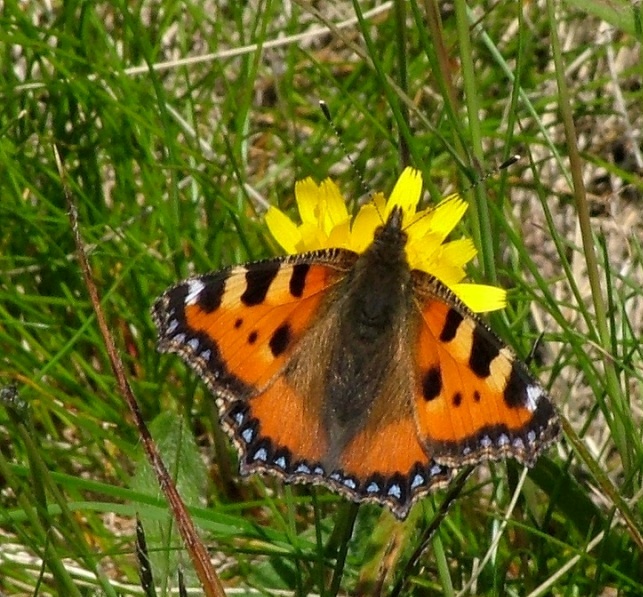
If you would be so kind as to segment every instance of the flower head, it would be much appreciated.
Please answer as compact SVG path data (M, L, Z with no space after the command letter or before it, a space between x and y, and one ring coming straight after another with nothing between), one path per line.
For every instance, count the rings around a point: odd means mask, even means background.
M375 194L372 201L361 207L355 217L351 217L337 185L328 178L318 185L309 177L295 184L295 195L302 223L297 225L276 207L270 207L266 215L266 223L272 235L287 252L292 254L333 247L348 249L360 254L372 243L375 231L397 205L403 210L403 228L407 235L406 256L411 269L421 270L437 278L448 287L474 312L491 311L505 307L506 291L496 287L462 282L466 274L464 266L477 254L473 243L468 237L446 242L447 237L462 218L467 208L466 202L457 194L449 195L434 207L416 212L422 189L421 175L416 169L406 168L400 176L388 200L380 193Z

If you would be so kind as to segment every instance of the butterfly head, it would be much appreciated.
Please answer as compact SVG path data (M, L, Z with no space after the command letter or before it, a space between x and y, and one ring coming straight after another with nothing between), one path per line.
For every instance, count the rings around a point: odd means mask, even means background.
M375 229L373 236L373 244L376 246L384 246L394 252L402 251L406 245L408 240L408 235L403 229L403 220L404 212L400 206L395 206L392 210L384 224Z
M402 231L402 226L404 213L402 207L398 206L394 206L386 221L385 228L397 231Z

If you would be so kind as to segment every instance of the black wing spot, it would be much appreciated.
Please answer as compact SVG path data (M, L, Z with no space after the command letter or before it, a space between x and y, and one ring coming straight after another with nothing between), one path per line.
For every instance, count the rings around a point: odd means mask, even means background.
M488 333L480 324L473 329L471 352L469 362L470 367L477 377L482 379L487 378L490 374L490 367L491 363L499 354L499 347L493 342Z
M291 277L289 287L290 292L293 297L300 298L303 294L307 275L310 268L310 264L304 263L294 265Z
M241 297L241 302L247 306L252 306L261 304L265 299L268 291L280 268L279 262L273 263L263 263L260 267L256 266L250 268L246 273L246 280L247 286Z
M422 386L423 396L426 401L432 401L440 395L442 388L442 381L440 368L436 366L428 370L424 376L422 382Z
M458 407L461 405L462 401L462 393L460 392L456 392L453 397L452 402L454 406L454 407Z
M243 324L243 319L241 318L237 318L234 323L234 325L235 329L239 329Z
M508 408L517 408L525 405L527 401L526 393L530 380L521 374L514 362L505 388L503 397L504 401Z
M452 307L447 314L445 323L439 339L443 342L448 342L454 339L458 329L463 319L463 315L454 309Z
M285 323L275 330L269 342L269 346L273 355L275 358L281 355L288 347L292 338L291 328L289 324Z
M224 277L214 278L203 277L202 282L204 286L198 297L198 305L200 309L207 313L211 313L220 307L224 293L227 276Z
M258 336L258 332L255 330L254 330L248 335L248 339L247 340L250 345L251 343L251 345L256 343Z

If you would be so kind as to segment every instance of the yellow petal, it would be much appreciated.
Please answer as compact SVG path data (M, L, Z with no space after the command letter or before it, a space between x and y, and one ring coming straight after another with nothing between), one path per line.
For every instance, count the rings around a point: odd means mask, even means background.
M321 183L320 190L320 195L323 199L322 204L324 207L324 213L319 215L322 222L322 228L328 233L337 225L344 222L350 218L345 201L337 185L330 179L326 179Z
M265 220L269 230L275 239L287 253L291 254L296 252L298 243L301 241L301 236L296 225L278 208L271 206L266 213Z
M352 249L350 241L350 218L348 217L341 223L335 226L328 235L327 247L334 247Z
M425 227L432 232L440 235L440 242L442 242L461 220L468 208L468 204L457 194L453 194L442 200L431 212L427 220L426 224L421 221L417 224L419 230L418 233Z
M477 251L472 240L468 238L462 238L445 243L440 246L440 258L459 266L464 266L476 256Z
M382 225L382 216L376 207L373 203L369 203L361 207L353 222L351 229L350 248L359 253L363 252L372 242L375 230L378 226Z
M430 271L433 275L446 285L450 287L461 282L466 276L465 269L446 262L438 263L431 264Z
M371 199L369 203L374 205L376 209L380 215L380 223L383 224L385 220L384 214L386 213L386 199L383 193L379 192L374 192Z
M506 290L493 286L468 283L460 283L451 286L451 290L474 312L478 313L491 311L501 309L506 306Z
M316 215L318 208L320 197L320 189L313 179L309 177L295 183L295 196L297 203L300 216L302 223L316 223L317 219Z
M319 227L318 227L316 222L304 222L298 229L299 238L301 239L297 246L296 253L311 251L327 247L327 237Z
M420 198L422 189L422 179L419 171L409 167L406 167L400 176L391 194L387 203L387 216L392 210L394 206L401 206L405 214L414 213Z
M406 248L406 252L407 258L412 269L419 269L435 275L431 268L439 261L439 252L441 251L440 238L436 235L427 234L420 239L415 239L410 236Z

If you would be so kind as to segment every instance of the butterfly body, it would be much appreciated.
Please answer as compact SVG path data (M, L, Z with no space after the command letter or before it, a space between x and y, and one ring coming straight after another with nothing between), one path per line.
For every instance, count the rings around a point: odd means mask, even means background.
M377 409L391 411L391 406L383 394L386 384L400 367L402 358L409 364L408 355L401 354L396 340L404 334L408 326L406 319L411 302L410 271L404 255L404 234L401 229L401 219L395 218L379 231L369 249L359 256L346 252L355 263L328 299L327 318L333 322L334 333L328 335L328 359L321 384L326 431L333 454L329 454L325 464L332 469L342 465L338 457L351 439L364 425L373 411ZM410 386L396 391L410 397ZM313 388L301 388L302 392L312 393Z
M446 485L459 465L511 456L528 465L559 434L556 413L545 392L503 343L437 279L408 265L401 210L393 209L386 222L376 230L372 243L362 254L342 249L328 249L240 266L187 280L168 290L157 301L152 312L159 331L159 349L180 354L202 377L216 396L224 427L240 452L241 472L271 472L289 481L325 484L354 500L386 503L398 517L404 517L415 500L435 488Z

